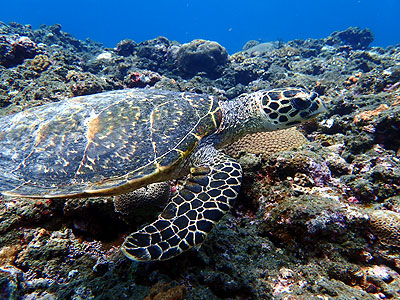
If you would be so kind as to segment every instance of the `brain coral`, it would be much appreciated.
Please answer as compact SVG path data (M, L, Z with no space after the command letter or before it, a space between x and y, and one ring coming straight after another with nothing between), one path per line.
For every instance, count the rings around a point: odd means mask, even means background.
M389 246L393 246L400 247L400 214L392 211L386 210L374 210L368 213L370 220L370 228L373 234L378 238L381 243Z
M257 154L261 154L265 157L277 152L288 150L292 148L297 147L307 142L307 140L302 133L298 131L295 127L290 128L271 132L264 132L249 134L230 144L224 147L224 151L228 154L235 157L239 155L240 151L244 151Z

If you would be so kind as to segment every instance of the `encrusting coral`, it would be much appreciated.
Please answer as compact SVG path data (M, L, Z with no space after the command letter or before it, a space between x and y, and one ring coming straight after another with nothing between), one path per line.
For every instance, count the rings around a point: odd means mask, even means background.
M34 71L38 72L42 72L46 70L49 67L50 63L49 57L45 55L41 54L37 55L31 60L27 62L28 68Z
M393 246L400 247L400 214L392 211L386 210L374 210L368 213L370 220L370 228L372 232L379 240L383 244L389 246Z
M256 154L261 154L265 157L269 156L274 153L287 150L298 147L307 142L307 140L301 132L294 127L286 129L271 132L264 132L249 134L225 146L224 151L231 156L238 157L240 152L244 151Z

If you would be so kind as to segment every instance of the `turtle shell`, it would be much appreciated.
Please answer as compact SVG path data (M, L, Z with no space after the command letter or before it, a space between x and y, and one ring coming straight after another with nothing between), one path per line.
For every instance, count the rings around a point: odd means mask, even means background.
M186 167L187 159L203 137L212 134L218 127L221 121L221 112L216 98L211 96L149 89L129 89L77 97L31 109L0 119L0 190L3 194L33 197L62 198L121 194L148 184L177 177Z

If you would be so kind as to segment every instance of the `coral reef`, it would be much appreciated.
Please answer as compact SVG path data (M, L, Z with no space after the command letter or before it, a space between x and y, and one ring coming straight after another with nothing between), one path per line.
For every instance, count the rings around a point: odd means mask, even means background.
M16 23L0 24L0 116L69 97L131 87L154 88L212 94L224 101L257 90L289 86L302 86L319 93L329 107L326 114L296 130L249 136L230 146L233 155L238 155L244 171L242 189L232 213L224 217L199 249L189 251L170 261L147 263L131 262L120 253L119 248L125 236L153 219L152 214L161 209L168 197L171 187L168 183L142 189L115 199L107 197L61 201L40 199L0 198L0 299L280 299L399 299L400 281L399 228L400 197L400 46L370 47L374 35L367 29L353 28L332 33L328 38L269 42L248 41L241 52L228 55L222 46L214 42L198 40L182 45L162 37L138 43L127 39L108 49L90 40L80 41L62 30L61 25L42 26L38 29Z

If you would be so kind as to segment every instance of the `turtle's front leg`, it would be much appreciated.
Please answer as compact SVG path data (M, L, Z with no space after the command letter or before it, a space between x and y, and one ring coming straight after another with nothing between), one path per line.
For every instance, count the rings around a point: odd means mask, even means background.
M240 165L232 158L220 152L211 146L204 146L197 150L194 156L193 162L195 166L191 168L190 173L182 188L172 197L170 202L155 222L128 236L122 246L122 250L128 258L139 261L162 260L170 259L194 246L199 245L203 242L207 234L212 230L215 225L232 206L238 194L240 188L242 173Z

